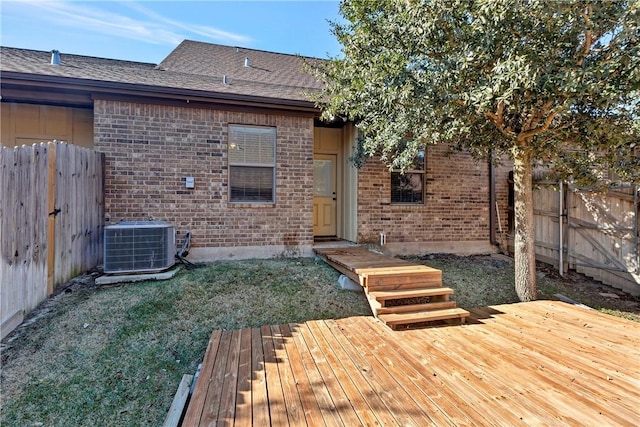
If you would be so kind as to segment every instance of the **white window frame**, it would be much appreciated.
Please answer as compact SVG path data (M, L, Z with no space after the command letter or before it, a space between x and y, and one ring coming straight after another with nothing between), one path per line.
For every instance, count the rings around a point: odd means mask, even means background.
M426 150L421 148L422 156L422 169L413 169L407 170L403 172L399 170L392 170L390 174L390 179L391 189L390 198L391 204L396 205L420 206L425 205L426 191ZM394 201L393 198L393 175L395 174L403 175L410 174L421 174L421 179L422 195L420 201L411 202L405 201Z
M228 197L229 203L240 204L275 204L276 198L276 159L277 131L275 127L269 126L262 126L238 124L229 124L228 129ZM263 168L272 170L272 180L271 184L272 192L272 196L271 200L234 199L232 190L233 186L232 177L232 169L236 167ZM231 150L241 150L243 142L233 138L233 129L241 131L244 129L255 129L270 130L273 134L273 162L257 162L233 160Z

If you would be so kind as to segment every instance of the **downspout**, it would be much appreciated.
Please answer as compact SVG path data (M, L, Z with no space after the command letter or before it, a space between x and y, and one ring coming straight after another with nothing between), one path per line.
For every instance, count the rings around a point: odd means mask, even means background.
M490 150L489 155L489 192L490 190L489 199L490 215L489 219L490 239L490 244L494 246L498 245L496 238L495 232L496 224L496 203L495 180L495 168L493 162L493 150Z

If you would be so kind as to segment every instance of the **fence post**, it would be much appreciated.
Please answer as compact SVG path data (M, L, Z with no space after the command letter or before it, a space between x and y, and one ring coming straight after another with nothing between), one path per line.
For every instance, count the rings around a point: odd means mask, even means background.
M640 274L640 229L639 231L640 223L639 217L640 211L640 187L634 186L633 188L634 200L635 218L634 227L635 237L634 235L635 244L634 248L635 252L636 274Z
M570 206L573 202L574 193L571 188L570 184L567 184L567 190L565 201L565 206L567 222L566 235L567 246L566 257L567 264L568 270L571 269L571 230L572 226L570 220L571 220L570 213Z
M559 210L558 214L559 218L559 230L558 228L559 236L559 264L558 262L559 273L561 277L564 277L564 261L563 257L564 253L563 242L563 209L564 211L563 201L564 193L563 182L561 179L559 182Z
M55 229L56 213L55 208L56 166L56 142L48 142L49 151L48 166L48 224L47 247L47 294L51 295L54 289L55 267L55 242L56 238Z

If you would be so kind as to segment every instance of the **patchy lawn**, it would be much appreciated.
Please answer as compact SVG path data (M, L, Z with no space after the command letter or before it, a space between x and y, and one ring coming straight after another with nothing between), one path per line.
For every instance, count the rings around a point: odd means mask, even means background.
M173 280L98 287L77 281L64 292L46 301L2 344L2 409L0 425L26 426L161 425L182 375L194 373L203 356L212 330L237 328L370 314L369 306L363 294L340 290L336 283L339 273L321 262L309 259L220 262L199 269L180 272ZM462 308L517 302L513 286L513 264L509 258L494 256L463 257L448 255L431 255L420 258L408 258L443 270L444 284L456 290L455 299ZM562 279L550 268L540 264L538 276L540 298L553 298L557 292L603 311L640 321L640 309L636 299L574 273ZM599 293L616 294L620 298L604 297Z
M459 307L480 307L507 303L518 302L514 287L514 267L512 258L500 255L459 256L443 254L418 257L403 257L408 261L425 264L443 270L443 284L456 290L453 296ZM556 269L544 263L538 263L537 268L538 299L558 299L556 295L561 294L575 301L609 314L640 322L640 299L591 279L575 272L568 272L562 278Z
M372 314L364 294L341 290L337 285L338 273L322 262L309 259L223 262L195 270L180 272L172 281L146 282L107 287L74 286L71 293L63 293L45 302L33 315L31 324L20 328L12 341L4 340L2 355L2 412L0 426L34 426L161 425L183 374L193 374L204 354L212 330L298 322L313 319Z

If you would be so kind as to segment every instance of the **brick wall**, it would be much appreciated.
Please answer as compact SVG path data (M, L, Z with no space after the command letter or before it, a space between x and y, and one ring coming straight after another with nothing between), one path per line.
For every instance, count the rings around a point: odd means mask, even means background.
M132 103L116 101L96 100L94 107L94 128L96 149L106 154L105 211L110 223L126 220L154 219L168 221L176 226L179 240L188 229L192 231L192 247L210 248L275 245L290 247L312 244L313 150L313 120L309 118ZM228 188L227 143L228 124L263 125L277 127L276 204L270 205L228 203ZM195 189L184 188L186 176L195 177Z
M513 169L513 162L505 156L495 168L496 195L502 228L505 240L509 231L509 213L508 209L509 201L509 174ZM499 242L500 236L496 217L496 238Z
M358 242L378 243L381 231L387 235L387 243L410 242L438 242L489 241L490 236L489 223L489 169L487 161L476 162L469 154L456 152L450 156L446 156L448 148L444 146L429 146L426 151L427 158L426 173L426 195L424 205L399 205L390 203L391 188L389 172L386 166L377 161L371 160L360 170L358 194Z

